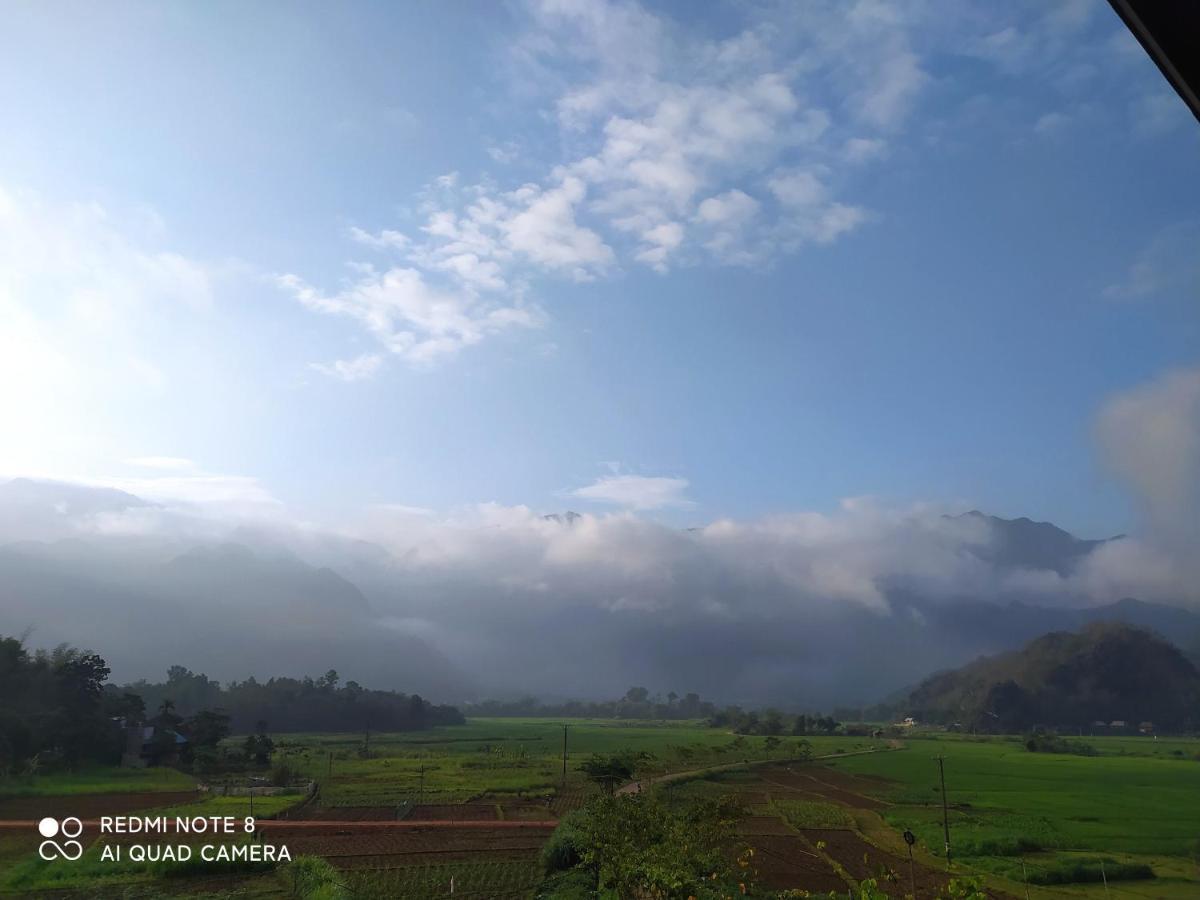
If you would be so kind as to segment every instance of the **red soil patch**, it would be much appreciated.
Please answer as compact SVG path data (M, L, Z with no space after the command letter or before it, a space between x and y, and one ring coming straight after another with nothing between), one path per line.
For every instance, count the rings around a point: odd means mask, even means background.
M827 861L814 851L795 833L786 835L759 835L746 838L747 842L755 851L750 864L756 870L759 882L766 887L777 890L802 889L821 894L832 891L843 892L848 886Z
M279 817L279 821L388 821L397 819L397 806L365 806L323 807L309 804L285 813Z
M882 785L874 780L861 779L824 767L812 767L811 769L795 768L772 768L762 770L761 777L770 785L792 789L856 808L872 810L885 809L889 804L868 795L867 791L878 792Z
M868 842L854 831L837 829L804 829L803 833L813 845L824 842L823 851L836 861L856 880L876 878L882 890L889 893L910 891L910 873L908 860L885 851ZM918 863L913 866L918 896L939 896L938 891L943 891L951 876Z
M411 812L406 818L416 821L495 821L498 817L495 804L478 802L459 804L421 804L413 806Z

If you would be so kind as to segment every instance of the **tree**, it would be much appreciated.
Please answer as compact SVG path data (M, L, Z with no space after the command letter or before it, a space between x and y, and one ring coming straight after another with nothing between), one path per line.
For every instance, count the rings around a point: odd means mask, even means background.
M230 716L222 710L202 710L193 716L184 723L184 729L191 743L194 748L214 748L226 737L230 734Z
M626 693L624 699L628 702L638 704L644 703L648 698L649 692L646 688L636 686L630 688Z
M174 729L179 727L183 721L182 717L175 713L175 702L168 698L163 700L160 705L156 716L151 720L151 724L160 729Z
M590 779L598 784L607 795L612 796L618 784L631 779L636 768L636 758L627 752L608 755L594 754L579 767Z
M105 714L111 718L123 720L127 725L137 725L142 723L145 719L146 710L144 701L139 695L128 692L117 693L113 691L106 694L104 704Z

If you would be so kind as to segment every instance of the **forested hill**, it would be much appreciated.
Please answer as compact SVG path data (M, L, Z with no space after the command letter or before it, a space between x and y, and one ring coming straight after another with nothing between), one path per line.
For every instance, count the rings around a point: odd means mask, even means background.
M1077 632L1052 632L1034 640L1020 650L980 659L961 668L934 675L921 683L908 697L902 713L930 723L959 724L982 731L1013 733L1040 725L1054 728L1087 728L1097 721L1153 722L1156 731L1176 731L1195 726L1200 702L1200 672L1175 646L1149 632L1122 624L1101 622Z

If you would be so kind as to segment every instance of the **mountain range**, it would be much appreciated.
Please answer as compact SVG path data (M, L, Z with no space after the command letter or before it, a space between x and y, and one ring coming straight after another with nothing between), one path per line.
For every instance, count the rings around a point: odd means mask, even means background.
M806 574L824 583L845 570L819 558L798 576L781 577L787 555L759 563L735 547L736 571L715 562L711 544L722 532L652 530L618 548L616 563L592 564L579 548L599 531L634 527L626 519L604 520L572 513L540 515L499 552L486 545L449 546L442 532L421 532L397 550L368 540L290 530L262 523L221 524L112 489L18 479L0 485L0 634L30 633L32 645L75 644L103 652L120 680L157 679L174 663L224 680L268 672L299 676L334 669L367 685L418 692L435 700L454 701L533 694L553 699L610 697L637 683L662 691L695 691L718 701L812 709L873 702L935 672L1016 647L1046 632L1076 630L1092 622L1119 621L1154 631L1192 653L1200 644L1200 615L1186 608L1128 598L1106 603L1083 603L1054 591L1100 549L1124 539L1082 540L1049 523L997 518L974 510L946 521L952 543L948 557L971 576L933 593L908 574L873 579L887 606L825 600ZM455 533L455 540L478 542L505 535L505 524ZM1036 575L1052 587L1035 591L1009 587L1011 573ZM668 562L642 560L654 540L675 542Z

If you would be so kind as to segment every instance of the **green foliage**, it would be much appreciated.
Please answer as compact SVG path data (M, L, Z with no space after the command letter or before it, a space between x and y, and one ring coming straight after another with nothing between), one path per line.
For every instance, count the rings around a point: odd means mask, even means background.
M338 870L320 857L300 855L284 868L284 873L294 895L302 900L340 900L351 896Z
M142 680L126 686L124 690L141 696L152 709L168 700L181 715L191 715L205 709L222 709L228 711L233 732L265 731L267 721L275 732L324 731L357 731L367 727L392 731L419 730L435 726L461 723L464 717L455 707L432 704L415 694L409 695L394 691L369 690L351 681L342 686L336 672L332 670L317 678L272 678L262 683L252 678L223 686L205 675L194 673L182 666L171 666L163 683L152 683Z
M112 720L104 702L104 684L110 671L103 657L63 645L51 650L28 651L21 639L0 637L0 781L16 775L32 775L41 770L77 765L82 762L112 763L119 760L122 747L122 733Z
M905 708L920 720L945 723L960 722L980 731L1017 734L1039 724L1091 728L1093 722L1123 721L1133 727L1146 720L1162 731L1186 730L1200 701L1200 671L1172 644L1148 632L1124 624L1102 623L1088 626L1079 633L1053 632L1034 640L1020 650L974 661L965 667L926 678L905 702Z
M594 754L580 766L580 770L586 773L589 779L596 783L610 796L618 785L632 778L639 762L643 757L632 751L624 751L611 754Z
M582 839L580 867L598 874L599 887L622 897L692 898L703 900L732 897L744 893L750 878L745 859L732 863L726 851L735 839L734 825L744 812L732 798L698 801L677 814L646 793L600 797L587 806L577 824Z
M1024 742L1025 748L1030 752L1069 754L1083 756L1097 756L1097 750L1093 745L1082 741L1061 737L1057 735L1041 732L1036 732L1025 735Z
M188 737L193 748L209 748L216 747L230 732L230 716L221 710L211 709L205 709L196 713L184 723L184 732Z
M776 800L772 804L772 809L780 815L792 826L800 829L813 828L838 828L853 827L856 823L845 807L828 802L803 800Z
M221 860L205 861L197 854L185 861L165 860L150 862L138 862L125 858L118 860L102 860L102 846L96 843L86 851L80 859L67 865L53 860L47 861L35 856L9 867L0 880L0 887L25 892L42 889L88 888L94 897L96 885L114 882L126 882L140 878L182 879L196 876L247 875L270 871L277 865L272 862L256 862L248 860Z
M982 879L975 877L960 877L949 880L944 898L939 896L939 900L987 900L987 895L983 887Z
M670 691L665 702L659 697L652 697L645 687L631 687L621 699L609 701L588 701L570 700L564 703L545 704L531 696L512 701L490 700L468 706L465 711L472 717L518 717L661 720L694 720L712 716L717 710L711 702L702 700L697 693L688 693L681 697Z
M1141 864L1120 863L1110 858L1077 858L1056 861L1054 864L1028 869L1028 880L1030 884L1046 885L1080 883L1099 883L1106 879L1111 881L1154 879L1154 873L1149 865Z
M541 857L545 872L552 873L572 869L582 861L587 835L584 829L584 825L587 814L584 810L575 810L561 817L557 826L542 850Z
M546 876L534 893L535 900L595 900L597 886L595 874L585 869L570 869L572 870L554 872Z

